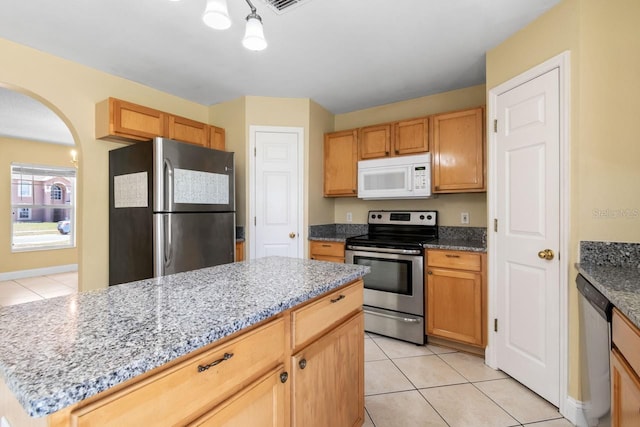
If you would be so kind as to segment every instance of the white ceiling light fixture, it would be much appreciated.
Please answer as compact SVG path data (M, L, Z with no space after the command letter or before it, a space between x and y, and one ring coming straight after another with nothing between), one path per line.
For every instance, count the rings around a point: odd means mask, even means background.
M257 10L250 0L245 0L251 9L251 13L246 18L246 25L245 34L242 43L245 48L254 51L259 51L264 50L267 46L267 42L265 38L261 17L257 14ZM219 30L223 30L228 29L231 25L231 20L229 14L226 0L207 0L206 7L202 17L205 24L210 27ZM180 1L178 0L169 0L172 1Z

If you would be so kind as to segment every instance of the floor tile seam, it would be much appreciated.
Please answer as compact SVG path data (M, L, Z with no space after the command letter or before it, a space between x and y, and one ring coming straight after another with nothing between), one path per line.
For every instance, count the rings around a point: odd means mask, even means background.
M418 389L404 389L402 390L398 390L382 392L377 393L365 394L365 398L367 397L380 396L384 395L401 393L411 391L418 391Z
M521 425L525 423L522 421L514 415L512 414L505 408L487 394L473 383L470 384L497 406Z
M422 392L419 391L422 389L418 389L417 392L436 413L448 427L452 427L451 426L444 417L437 409L426 397ZM432 387L434 388L438 388L443 386L439 386L437 387Z
M366 421L366 416L370 420L374 427L376 427L376 425L373 419L373 418L367 409L365 404L364 411L365 409L365 420L362 421Z
M417 386L413 383L400 367L395 363L393 359L389 359L391 362L398 370L407 380L414 388L416 390L418 390Z
M457 369L451 364L449 363L443 358L438 355L438 356L442 362L443 361L446 365L450 367L455 371L461 376L466 379L469 383L473 383L473 381ZM445 353L448 354L452 354L450 353Z

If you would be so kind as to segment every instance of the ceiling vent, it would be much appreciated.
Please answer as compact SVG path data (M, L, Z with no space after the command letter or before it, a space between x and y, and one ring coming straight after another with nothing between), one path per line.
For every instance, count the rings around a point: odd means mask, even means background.
M291 10L302 4L309 2L311 0L261 0L266 4L277 14L282 14Z

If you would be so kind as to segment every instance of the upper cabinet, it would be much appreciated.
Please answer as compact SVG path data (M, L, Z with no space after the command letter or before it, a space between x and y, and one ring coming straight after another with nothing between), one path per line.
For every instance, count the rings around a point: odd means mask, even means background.
M385 124L383 125L379 125L364 127L359 130L359 159L362 160L378 158L388 156L390 155L391 145L391 124Z
M355 197L357 194L357 171L358 149L358 130L351 130L329 133L325 134L324 145L324 197Z
M398 155L412 155L427 152L429 151L429 119L426 117L417 119L401 121L394 123L394 131L393 154Z
M481 192L486 191L485 176L486 162L485 164L484 108L479 107L472 109L442 114L433 116L433 144L432 149L433 193Z
M225 150L225 133L224 129L186 118L114 98L109 98L96 105L96 138L126 142L132 142L149 141L156 137L164 137L202 146L221 150Z
M359 159L362 160L380 158L399 155L409 155L423 153L429 151L429 117L424 117L415 119L400 121L392 123L363 127L359 131Z
M160 111L114 98L109 98L97 104L96 105L96 138L101 139L108 139L126 142L148 141L157 136L161 136L165 134L165 128L166 114Z

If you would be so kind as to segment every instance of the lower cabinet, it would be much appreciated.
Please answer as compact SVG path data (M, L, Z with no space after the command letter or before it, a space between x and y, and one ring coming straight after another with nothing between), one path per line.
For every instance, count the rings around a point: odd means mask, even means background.
M292 357L292 425L300 427L315 426L361 426L364 420L364 331L364 314L360 312L349 320Z
M335 262L340 263L345 263L345 244L341 242L329 241L310 241L309 254L310 259L314 260Z
M610 360L611 368L611 411L613 427L631 427L640 426L640 330L619 311L614 308L612 319L612 348Z
M235 246L235 253L236 259L234 261L239 262L244 260L244 242L240 241L236 241Z
M426 298L427 324L426 334L475 346L484 347L485 343L486 318L484 306L484 290L483 281L484 267L483 254L457 251L451 251L427 250Z

